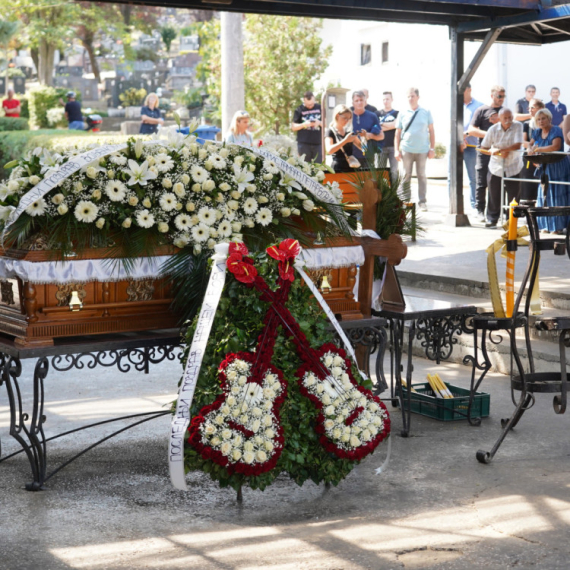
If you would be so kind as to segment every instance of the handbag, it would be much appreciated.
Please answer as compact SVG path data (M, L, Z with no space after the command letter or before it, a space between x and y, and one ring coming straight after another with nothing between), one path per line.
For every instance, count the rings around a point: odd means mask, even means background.
M419 110L419 107L414 113L410 121L405 128L402 133L402 137L404 135L411 126L414 121Z
M359 160L355 157L351 155L347 155L346 151L345 151L344 147L340 147L342 148L340 149L343 153L346 159L349 166L349 167L354 168L360 168L361 164ZM332 130L335 136L336 141L338 144L338 137L340 136L338 132L333 128Z

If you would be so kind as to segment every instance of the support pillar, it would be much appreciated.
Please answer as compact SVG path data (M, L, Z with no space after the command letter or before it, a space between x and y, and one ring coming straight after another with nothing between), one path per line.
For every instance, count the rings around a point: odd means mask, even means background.
M221 12L221 77L222 94L221 98L222 116L222 136L225 137L230 125L233 116L237 111L245 109L244 69L243 56L243 43L242 30L243 14L237 13Z
M457 227L464 226L470 226L469 220L464 211L463 188L463 155L460 149L463 139L463 95L465 87L459 89L459 84L464 72L464 35L457 33L456 28L450 28L452 49L451 106L451 130L449 174L450 179L449 190L449 213L446 219L446 224Z

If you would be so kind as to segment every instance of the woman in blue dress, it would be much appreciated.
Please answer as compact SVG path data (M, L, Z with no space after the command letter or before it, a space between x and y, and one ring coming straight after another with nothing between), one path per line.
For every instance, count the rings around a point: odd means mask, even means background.
M570 182L570 162L567 155L560 162L540 166L549 177L550 182L548 192L545 200L541 187L538 192L537 207L570 206L570 186L557 184L552 181ZM552 115L548 109L540 109L535 116L535 122L538 128L533 130L530 145L532 153L554 152L563 150L563 134L560 128L552 125ZM540 230L546 233L562 234L569 224L570 217L564 216L554 216L552 217L538 217L537 221Z

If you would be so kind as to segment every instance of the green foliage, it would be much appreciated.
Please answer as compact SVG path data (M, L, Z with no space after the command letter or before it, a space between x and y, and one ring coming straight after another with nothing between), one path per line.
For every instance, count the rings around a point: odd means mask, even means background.
M442 143L436 143L435 148L434 146L435 158L437 159L445 157L447 150L446 146Z
M284 430L285 447L275 469L257 477L245 477L239 474L229 476L226 470L210 460L204 460L192 447L185 450L186 466L187 470L202 470L223 487L231 487L237 490L242 484L261 491L272 483L281 472L285 473L300 486L309 479L317 484L327 482L336 485L350 473L355 463L326 452L319 442L314 427L318 413L312 402L300 394L294 373L302 363L297 354L293 342L286 337L280 329L275 346L273 364L283 372L288 384L288 395L281 409L281 419ZM191 410L191 416L196 415L204 405L210 404L220 392L217 370L227 353L239 351L253 351L262 328L262 319L269 305L259 300L259 293L254 289L247 288L228 275L224 292L218 308L202 366ZM306 287L297 280L293 284L287 306L295 317L314 348L332 340L332 335L328 328L328 322L321 309ZM269 258L265 253L253 254L258 269L270 285L277 281L277 262L260 263ZM187 345L191 344L195 323L186 333ZM369 380L364 386L371 388Z
M8 68L7 73L8 78L23 77L25 77L25 74L21 69L17 68ZM4 75L4 72L1 74Z
M155 63L159 61L159 56L152 48L146 47L142 47L135 50L135 54L136 60L140 61L144 61L149 60Z
M28 122L26 119L22 118L0 117L0 132L7 131L21 131L29 129Z
M6 49L11 39L15 36L19 29L20 25L19 21L12 21L0 19L0 47Z
M47 110L61 105L60 100L65 100L65 95L68 90L64 88L58 88L46 86L41 86L29 92L28 98L30 121L30 128L42 129L49 128L49 122L47 118ZM78 99L80 98L80 94L78 94Z
M119 98L125 106L139 106L143 104L144 100L147 95L147 92L144 88L140 89L130 88L125 91L119 95Z
M191 108L196 108L202 106L202 89L198 88L192 88L187 91L174 91L173 96L173 100L181 105Z
M170 52L171 45L172 41L176 38L177 34L176 29L170 26L165 26L160 29L161 39L165 45L167 52Z
M245 19L244 38L244 67L246 107L254 119L262 125L262 131L271 131L279 134L284 128L288 130L293 110L300 104L302 95L306 90L313 90L314 84L326 69L332 50L331 46L323 48L319 32L322 26L321 21L310 18L284 17L248 14ZM219 35L219 20L202 23L199 29L200 43L200 54L203 59L197 70L199 78L207 85L210 102L214 108L219 108L221 99L221 61Z
M23 95L16 95L16 98L18 98L20 102L20 118L30 119L29 118L29 104L27 96Z

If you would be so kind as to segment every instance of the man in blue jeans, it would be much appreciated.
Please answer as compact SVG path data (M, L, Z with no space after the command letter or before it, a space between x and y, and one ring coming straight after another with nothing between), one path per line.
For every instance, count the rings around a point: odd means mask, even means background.
M467 132L475 110L484 104L474 99L471 94L472 90L469 83L464 91L464 115L463 113L464 137L463 144L460 146L463 153L463 158L468 175L470 190L470 202L472 209L477 210L476 190L477 186L476 181L476 165L477 153L476 148L479 142L478 138L474 136L469 136Z
M71 91L66 94L67 99L67 103L65 105L65 116L68 121L70 130L84 130L83 115L82 117L81 105L76 99L76 92Z

